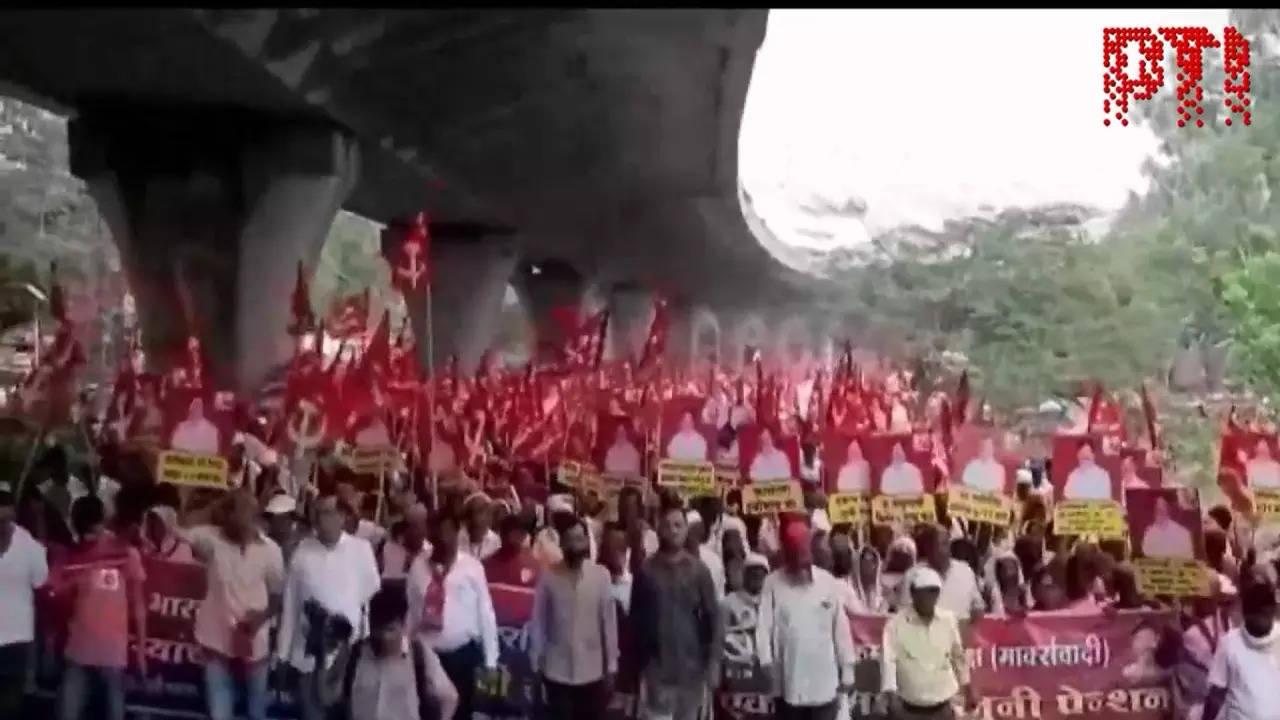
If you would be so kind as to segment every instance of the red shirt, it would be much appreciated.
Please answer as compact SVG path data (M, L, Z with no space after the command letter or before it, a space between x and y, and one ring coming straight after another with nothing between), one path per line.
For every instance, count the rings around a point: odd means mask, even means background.
M534 594L538 579L539 565L531 552L524 548L509 557L501 550L486 560L484 566L494 607L497 625L507 627L521 627L531 619Z
M129 583L143 583L145 576L139 552L110 534L75 547L53 571L53 584L69 593L71 607L65 653L68 659L80 665L103 667L123 668L127 666L129 618Z

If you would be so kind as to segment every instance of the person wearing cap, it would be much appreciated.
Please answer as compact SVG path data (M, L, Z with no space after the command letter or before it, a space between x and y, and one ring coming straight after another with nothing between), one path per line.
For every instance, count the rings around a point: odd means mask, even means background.
M300 540L296 517L297 503L294 498L284 493L277 493L269 499L264 509L266 524L266 533L280 548L285 565L287 567Z
M537 534L533 543L533 553L542 567L549 567L563 560L560 541L560 533L575 522L577 517L572 496L565 494L557 494L549 497L547 502L548 522ZM595 535L589 535L591 557L596 557L598 552Z
M724 628L724 651L723 658L725 663L755 667L757 663L756 641L755 632L757 626L761 592L770 569L768 559L758 553L749 553L743 562L743 578L742 587L728 594L721 603L721 618Z
M695 720L700 714L706 694L718 682L722 640L719 608L710 572L684 545L687 537L686 514L677 504L669 503L661 514L658 527L659 551L646 559L634 577L631 607L631 620L636 639L636 660L642 683L643 708L640 717L646 720Z
M937 606L944 581L934 569L926 565L916 565L907 575L906 582L910 595L910 603L891 616L883 631L881 661L882 692L887 696L890 718L906 720L949 720L956 716L951 702L957 694L963 695L966 708L971 709L977 705L970 681L969 668L955 614Z
M720 556L708 543L704 542L706 531L706 525L701 514L696 510L689 510L686 514L687 533L686 540L686 549L697 557L707 568L710 573L716 593L717 603L724 597L725 589L725 570L723 562Z
M855 658L850 627L838 581L827 571L813 564L811 530L803 520L792 520L785 525L782 534L782 566L767 577L762 589L756 633L757 654L766 675L771 680L777 717L781 719L834 720L839 707L838 696L853 683Z
M922 560L942 578L942 588L939 600L939 607L948 610L958 617L967 619L979 617L985 612L986 603L976 574L968 562L953 560L951 553L951 541L945 528L940 525L926 525L919 527L916 542ZM904 596L901 601L905 604L909 597Z
M580 517L560 534L563 560L541 573L536 589L529 631L529 653L531 665L543 680L548 717L567 720L589 720L603 715L608 708L618 667L618 636L617 615L612 594L612 579L609 571L589 559L589 528Z
M487 494L477 491L468 496L463 504L465 520L465 527L460 530L459 545L460 551L471 555L482 563L498 551L502 541L491 528L492 518L492 502Z

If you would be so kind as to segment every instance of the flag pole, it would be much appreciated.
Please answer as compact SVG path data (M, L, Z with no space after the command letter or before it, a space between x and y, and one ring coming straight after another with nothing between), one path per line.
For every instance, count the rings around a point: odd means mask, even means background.
M437 441L436 428L434 417L435 403L434 343L433 330L432 283L428 280L425 290L426 294L426 339L428 359L427 366L427 391L429 434L430 443L428 452L427 463L433 511L439 512L438 479L437 472L430 460L431 455L435 450Z

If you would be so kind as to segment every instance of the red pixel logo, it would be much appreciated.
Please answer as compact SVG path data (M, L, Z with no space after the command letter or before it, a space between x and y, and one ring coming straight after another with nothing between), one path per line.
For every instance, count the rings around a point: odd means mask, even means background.
M1204 126L1203 113L1203 51L1207 48L1220 48L1223 57L1225 105L1230 111L1223 121L1228 126L1233 124L1232 115L1239 115L1244 125L1251 125L1249 64L1249 41L1234 27L1225 27L1221 42L1205 27L1147 28L1103 28L1104 98L1104 125L1110 125L1113 117L1127 127L1131 100L1150 100L1165 83L1164 59L1166 42L1176 49L1177 74L1178 126L1185 126L1195 116L1195 125ZM1127 73L1130 57L1128 51L1135 44L1139 55L1137 78L1131 77Z

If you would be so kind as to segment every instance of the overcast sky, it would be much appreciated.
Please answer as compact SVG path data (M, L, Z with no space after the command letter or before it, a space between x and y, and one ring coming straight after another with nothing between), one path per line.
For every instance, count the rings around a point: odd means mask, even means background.
M971 214L984 205L1003 207L1065 201L1088 203L1111 211L1122 204L1129 190L1145 187L1139 164L1156 148L1151 134L1133 127L1103 126L1101 30L1105 26L1205 25L1219 38L1228 16L1225 10L866 11L856 10L771 10L767 37L758 55L744 113L740 143L740 173L759 213L781 239L792 243L826 247L865 241L867 230L855 221L816 226L796 209L815 194L837 201L853 194L868 203L867 226L873 232L907 222L938 227L943 219ZM834 240L814 240L798 231L806 227L835 235Z

